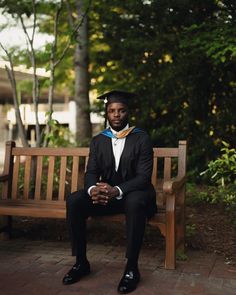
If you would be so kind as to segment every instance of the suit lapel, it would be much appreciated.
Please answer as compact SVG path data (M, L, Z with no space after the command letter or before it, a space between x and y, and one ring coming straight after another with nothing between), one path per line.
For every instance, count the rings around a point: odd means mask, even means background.
M125 144L122 155L121 156L121 161L124 156L125 158L125 156L130 154L131 150L133 150L133 144L131 144L133 140L134 137L132 135L128 135L126 138Z
M104 158L106 162L107 163L112 163L112 166L115 161L112 149L112 143L111 138L104 136L103 135L102 142L102 147L101 145L102 151L103 156L104 154Z
M133 145L131 144L132 140L132 136L127 136L126 139L124 148L121 156L119 165L119 169L121 168L122 177L125 179L127 173L128 163L127 161L129 161L129 156L131 153L132 148L133 150Z

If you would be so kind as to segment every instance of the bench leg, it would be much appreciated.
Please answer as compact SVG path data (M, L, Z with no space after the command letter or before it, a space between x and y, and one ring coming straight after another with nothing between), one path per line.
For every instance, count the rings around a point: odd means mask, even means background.
M166 217L167 218L166 223L166 247L165 268L168 269L175 269L176 265L176 233L175 214L175 210L174 212L175 207L174 198L170 198L168 201Z
M179 193L178 198L176 199L180 200L180 205L181 211L178 216L177 229L177 242L176 240L177 246L177 250L182 253L184 253L185 249L185 208L184 201L185 191L185 187L183 187Z
M9 240L11 238L12 222L12 217L10 216L2 216L1 219L0 236L0 240Z

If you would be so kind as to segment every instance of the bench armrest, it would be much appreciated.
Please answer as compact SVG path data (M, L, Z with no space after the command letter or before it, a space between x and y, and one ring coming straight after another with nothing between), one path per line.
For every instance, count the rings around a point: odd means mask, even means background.
M170 180L164 182L163 185L163 190L164 194L172 194L176 191L177 191L185 184L186 180L186 176L182 176L184 177L177 177Z
M7 174L1 174L0 177L0 182L3 182L9 180L9 175Z
M185 176L183 177L177 177L163 183L163 192L166 198L166 214L168 215L166 216L175 214L176 206L176 204L180 202L180 203L185 202L182 200L181 202L181 200L183 196L182 194L178 194L178 192L184 185L186 181L186 177Z

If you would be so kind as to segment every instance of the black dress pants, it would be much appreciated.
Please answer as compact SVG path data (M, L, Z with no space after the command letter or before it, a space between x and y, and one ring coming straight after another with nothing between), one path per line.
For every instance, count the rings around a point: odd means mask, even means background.
M124 213L126 217L127 245L126 254L126 258L137 261L141 247L145 228L150 192L146 191L136 191L126 194L121 200L113 199L106 205L93 204L91 198L84 189L72 193L67 198L67 219L72 245L72 255L76 255L78 260L82 260L86 258L86 246L87 242L86 237L86 221L89 216L110 215L118 213Z

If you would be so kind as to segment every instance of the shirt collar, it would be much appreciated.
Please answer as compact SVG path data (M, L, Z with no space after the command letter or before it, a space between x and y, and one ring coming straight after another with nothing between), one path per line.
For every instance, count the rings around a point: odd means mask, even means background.
M115 131L115 130L110 127L112 126L109 127L113 134L116 135L120 132L121 132L128 129L129 128L129 124L127 124L123 129L119 131Z

